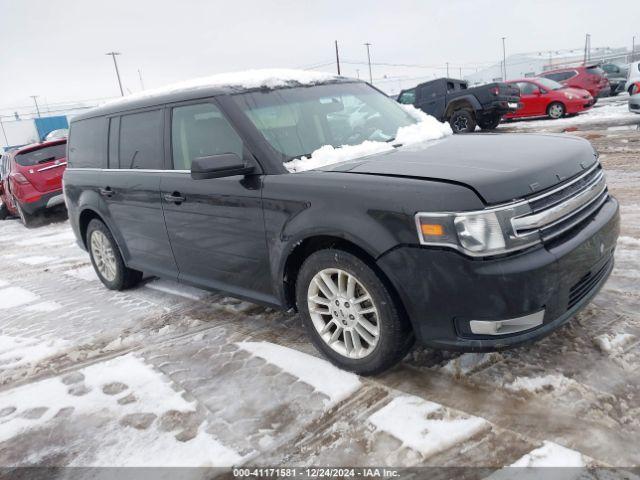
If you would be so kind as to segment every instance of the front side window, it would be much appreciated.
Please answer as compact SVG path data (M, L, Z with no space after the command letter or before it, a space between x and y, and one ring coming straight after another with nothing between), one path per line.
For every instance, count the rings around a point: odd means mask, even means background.
M162 109L134 114L123 115L120 120L119 165L121 169L163 169Z
M540 78L542 79L538 79L538 83L542 85L546 90L557 90L565 88L565 86L553 80L545 78Z
M518 82L517 85L520 91L521 95L531 95L535 91L539 88L538 87L532 83L528 82Z
M399 128L413 124L417 122L396 102L368 85L360 83L342 83L283 89L238 94L233 97L239 106L271 146L282 155L284 161L309 155L322 146L330 145L336 148L347 145L357 145L367 141L392 142Z
M399 103L406 104L414 104L416 99L415 89L410 89L412 90L407 90L402 93L398 99Z
M62 159L66 157L66 143L54 145L18 154L14 157L17 163L22 166L32 166L53 161Z
M193 159L227 153L234 153L242 159L243 149L243 141L216 106L210 103L204 103L173 108L171 132L173 168L177 170L190 170Z

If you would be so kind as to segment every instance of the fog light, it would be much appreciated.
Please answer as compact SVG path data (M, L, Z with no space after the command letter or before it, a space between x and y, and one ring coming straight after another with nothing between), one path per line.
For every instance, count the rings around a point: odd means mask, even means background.
M530 329L542 325L544 317L545 309L526 316L503 320L487 321L474 320L470 321L470 329L473 334L482 335L489 335L494 336L511 334Z

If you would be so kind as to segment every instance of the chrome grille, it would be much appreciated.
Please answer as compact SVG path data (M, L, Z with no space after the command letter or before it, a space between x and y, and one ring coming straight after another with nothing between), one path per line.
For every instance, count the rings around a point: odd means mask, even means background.
M537 196L527 201L532 211L524 216L513 218L511 222L514 234L519 237L527 236L539 232L541 239L546 241L558 236L577 225L593 214L608 198L607 188L604 174L600 166L597 165L583 175L550 192Z

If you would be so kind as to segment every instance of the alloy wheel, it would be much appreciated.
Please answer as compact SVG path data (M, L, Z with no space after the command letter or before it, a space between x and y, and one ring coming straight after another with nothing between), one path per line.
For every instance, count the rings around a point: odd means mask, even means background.
M307 298L309 313L314 326L322 340L332 349L341 355L353 359L359 359L364 358L371 354L376 346L380 337L380 326L378 310L372 297L362 283L352 274L340 269L330 268L318 272L312 279L308 288Z
M549 114L552 118L557 119L562 117L564 113L564 108L559 104L553 104L549 109Z
M467 118L466 118L462 116L458 116L453 124L458 132L465 131L468 127L468 123Z
M91 251L96 267L101 275L108 281L110 282L115 281L117 269L115 255L111 243L104 233L96 229L91 236Z

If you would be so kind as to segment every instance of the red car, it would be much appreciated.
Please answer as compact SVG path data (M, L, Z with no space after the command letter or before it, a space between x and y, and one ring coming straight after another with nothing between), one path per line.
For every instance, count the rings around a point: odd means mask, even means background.
M556 81L570 87L578 88L586 90L595 98L609 96L611 92L610 81L606 78L605 73L598 65L593 66L582 66L546 71L539 76Z
M568 114L573 115L590 108L594 102L593 98L587 90L567 87L546 78L527 78L519 80L507 81L510 85L518 87L520 91L520 105L518 111L504 115L504 118L516 118L546 116L556 119Z
M62 177L67 164L66 157L66 139L59 139L51 141L29 145L7 152L0 158L0 220L10 215L18 215L27 227L35 215L44 210L64 203L62 187Z

